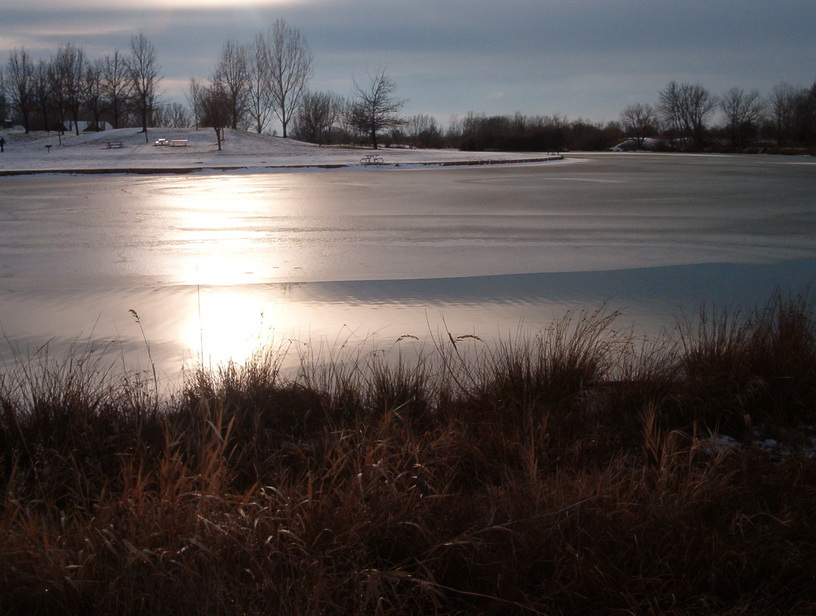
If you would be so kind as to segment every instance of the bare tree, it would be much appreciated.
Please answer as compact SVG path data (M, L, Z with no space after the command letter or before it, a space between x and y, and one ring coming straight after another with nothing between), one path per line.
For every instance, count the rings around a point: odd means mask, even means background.
M269 37L259 32L247 53L248 75L247 102L247 114L255 130L260 134L266 128L274 113L273 105L271 72L271 53Z
M746 93L742 88L734 87L729 90L721 100L720 104L728 122L730 130L730 137L732 145L741 146L746 133L757 126L763 117L765 105L756 89Z
M208 86L201 86L200 91L201 125L213 128L216 134L218 150L222 151L223 131L230 124L231 118L229 95L223 85L217 81Z
M776 128L777 145L781 145L794 135L795 129L795 120L796 102L798 94L798 89L784 82L781 82L773 87L770 97L770 105L771 115Z
M331 129L337 123L343 102L339 97L329 92L308 92L304 95L295 119L295 134L299 139L320 145L331 142Z
M444 140L447 147L458 147L461 142L464 128L464 122L454 115L449 118L447 128L444 136Z
M127 110L127 104L130 97L131 85L129 69L125 59L117 49L112 56L108 55L103 59L102 86L103 92L113 128L120 128L120 122Z
M298 30L287 25L286 20L278 19L266 35L269 52L269 71L270 89L274 112L282 124L283 137L287 138L287 127L300 103L308 82L311 77L313 56L306 41Z
M101 130L101 116L105 109L105 104L102 79L104 64L102 60L98 59L87 64L84 75L83 94L83 100L85 108L89 111L92 117L95 130Z
M221 56L216 68L213 79L221 84L228 97L231 118L229 123L233 129L237 129L240 122L243 122L247 107L249 83L249 71L246 48L231 41L227 41L222 50Z
M782 82L774 86L769 97L769 116L773 123L775 128L777 144L782 145L795 142L804 145L816 143L816 82L810 88L798 87Z
M189 104L193 117L193 121L196 131L199 127L202 113L202 89L205 87L195 78L191 78L188 85L185 95Z
M160 69L157 63L156 52L154 47L144 35L141 33L132 37L131 42L131 54L127 61L128 70L134 103L143 133L145 133L145 142L148 142L147 131L152 112L157 102L158 92L158 85L161 78L159 74Z
M153 121L156 126L175 128L186 128L190 126L190 114L187 108L179 102L173 102L162 105L157 105L153 114Z
M33 108L34 98L33 86L34 74L34 66L29 54L24 48L19 50L15 49L10 53L5 75L6 90L10 107L18 114L23 124L26 134L30 129L30 119Z
M657 119L656 113L652 105L636 103L628 106L621 113L621 123L626 135L630 138L635 140L638 149L642 149L646 138L653 129Z
M443 136L441 128L434 117L429 115L415 115L408 118L406 123L408 136L412 143L417 146L423 148L439 147L442 143Z
M678 84L672 80L660 93L658 110L672 129L691 139L695 147L699 148L703 145L705 134L705 125L706 119L719 102L717 97L711 95L709 91L701 85L688 83Z
M192 122L190 114L186 107L180 103L174 102L166 108L168 121L167 125L174 128L187 128L191 126Z
M816 81L809 89L803 89L801 95L801 103L798 108L799 111L802 116L800 122L801 131L800 135L804 143L812 145L816 142Z
M353 110L354 102L345 97L338 97L338 105L339 115L337 123L341 132L349 139L353 133L359 133L359 129L354 125Z
M377 136L379 132L399 126L402 122L398 115L399 110L403 107L405 101L396 97L396 83L386 74L384 69L379 69L373 76L369 74L369 83L362 86L353 79L355 100L351 108L352 122L361 132L369 136L374 149L378 148Z
M61 73L57 66L56 59L52 58L49 64L48 80L52 104L57 117L56 131L61 135L67 130L68 105L66 90L63 86Z
M4 122L7 118L7 99L6 95L5 72L4 67L0 65L0 122Z
M61 89L67 113L70 115L75 133L79 136L79 127L78 122L83 99L83 84L85 73L86 61L82 48L69 43L60 47L53 62L57 88Z
M42 124L42 130L51 131L50 120L49 121L53 98L49 74L51 69L48 62L40 59L34 72L33 83L33 107L35 111L39 113L39 119Z
M683 90L684 96L683 100L684 118L687 132L691 135L697 147L702 147L704 139L706 118L715 109L719 102L717 97L712 95L706 88L699 84L685 84Z
M681 136L682 130L682 123L681 100L680 86L675 81L671 81L659 94L659 101L657 110L670 137L673 146L674 144L674 139Z

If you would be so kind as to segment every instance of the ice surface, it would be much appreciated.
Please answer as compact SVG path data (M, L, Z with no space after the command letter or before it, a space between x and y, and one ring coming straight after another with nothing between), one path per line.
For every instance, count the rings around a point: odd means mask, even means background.
M800 291L816 277L816 168L794 159L763 157L684 157L619 155L587 157L581 164L437 169L408 172L383 169L317 173L135 176L33 176L0 178L0 332L5 338L1 359L9 364L48 343L53 352L79 339L147 363L141 331L128 310L136 310L161 372L174 379L185 359L203 358L207 364L242 358L269 340L391 345L405 333L423 339L445 328L456 335L475 334L485 339L526 329L539 330L568 309L606 303L651 328L704 301L745 305L765 299L776 286Z

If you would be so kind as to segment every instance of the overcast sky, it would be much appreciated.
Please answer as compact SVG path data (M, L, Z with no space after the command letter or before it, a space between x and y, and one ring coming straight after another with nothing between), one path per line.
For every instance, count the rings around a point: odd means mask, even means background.
M190 77L208 78L225 41L248 42L280 17L301 31L313 51L315 74L310 87L350 95L353 76L364 83L367 73L384 66L397 84L399 96L408 99L404 114L429 113L443 121L472 112L494 114L561 114L598 121L617 120L621 109L633 102L655 103L659 92L670 80L700 82L718 96L734 85L767 94L776 82L810 87L816 78L816 0L259 0L3 0L0 16L0 56L4 65L11 49L24 47L35 58L49 58L63 43L79 44L92 59L117 50L128 51L131 36L142 30L157 49L166 100L185 102L182 91Z

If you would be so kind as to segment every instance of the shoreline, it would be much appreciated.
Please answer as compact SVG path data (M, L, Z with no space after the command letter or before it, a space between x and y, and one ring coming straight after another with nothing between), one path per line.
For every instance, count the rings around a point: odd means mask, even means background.
M564 159L563 155L556 152L466 152L455 150L397 148L372 149L358 146L323 146L278 137L228 130L223 149L216 150L209 131L155 128L147 138L135 128L77 135L29 134L0 131L6 140L5 152L0 157L0 177L52 174L95 174L177 175L203 172L239 172L268 173L309 170L327 170L377 168L418 168L460 166L479 166L540 163ZM184 147L156 147L176 140L183 143ZM374 153L379 162L372 164L370 158Z
M0 177L58 174L93 175L131 174L138 175L181 175L207 171L219 171L223 172L246 171L262 173L309 170L364 169L370 167L390 169L407 168L485 166L529 164L537 164L566 159L562 154L555 154L542 157L503 159L496 158L465 160L407 161L374 165L365 165L341 162L335 163L293 164L254 166L256 165L212 165L168 167L102 167L27 169L0 169Z

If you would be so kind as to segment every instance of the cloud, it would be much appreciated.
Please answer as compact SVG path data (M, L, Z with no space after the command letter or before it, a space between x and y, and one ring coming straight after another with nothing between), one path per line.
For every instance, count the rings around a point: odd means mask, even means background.
M306 3L311 0L140 0L139 5L140 10L178 9L185 10L205 9L226 10L237 7L280 7ZM133 9L133 3L123 0L72 0L71 9L76 12L115 11L123 11L127 12ZM27 10L37 11L60 10L65 8L65 0L31 0L25 4Z
M78 0L69 9L55 0L31 0L23 8L5 9L0 29L0 54L24 45L32 54L47 57L66 41L82 45L90 57L128 48L130 36L142 30L155 44L171 96L179 97L178 86L192 76L205 77L211 72L221 47L229 38L244 43L281 17L302 31L315 53L315 87L349 94L352 76L383 65L395 77L402 96L410 99L405 112L430 112L441 116L473 110L491 113L551 113L557 110L570 115L585 115L597 120L616 119L620 109L637 97L651 103L669 79L699 81L718 94L734 85L766 91L778 81L809 85L816 77L816 44L811 29L816 20L816 2L781 0L774 2L719 0L689 0L669 3L626 0L513 0L501 3L490 0L443 2L436 0L320 0L217 3L209 0L142 0L134 10L132 2ZM502 99L490 98L490 92L504 92Z

